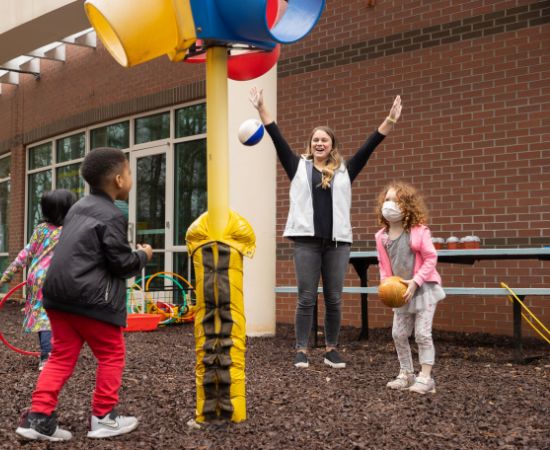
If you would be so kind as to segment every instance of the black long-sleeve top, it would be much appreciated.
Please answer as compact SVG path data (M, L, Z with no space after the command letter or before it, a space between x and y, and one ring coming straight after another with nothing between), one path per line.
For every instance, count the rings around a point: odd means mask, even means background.
M332 194L331 189L323 189L321 185L322 177L322 173L314 167L312 177L312 198L313 204L315 237L332 240ZM294 153L281 133L275 121L265 126L275 146L278 157L289 179L292 180L297 171L300 158L298 154ZM376 130L369 137L349 161L345 163L350 179L351 184L363 168L379 143L386 137Z

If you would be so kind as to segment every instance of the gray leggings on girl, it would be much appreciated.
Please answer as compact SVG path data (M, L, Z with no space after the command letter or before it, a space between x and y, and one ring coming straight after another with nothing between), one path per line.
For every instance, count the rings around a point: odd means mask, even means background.
M413 362L409 343L409 339L414 327L415 333L415 339L418 346L419 358L420 364L434 365L435 351L432 338L432 326L436 305L432 303L426 309L415 314L403 313L394 313L392 335L400 364L400 369L410 373L414 372Z
M348 267L351 244L345 243L335 243L329 239L313 238L295 238L294 255L295 269L298 287L298 299L295 319L296 349L307 349L310 331L312 326L314 306L317 296L317 291L321 275L323 282L323 295L325 303L325 318L324 322L326 346L335 347L338 343L341 319L341 296L345 275Z

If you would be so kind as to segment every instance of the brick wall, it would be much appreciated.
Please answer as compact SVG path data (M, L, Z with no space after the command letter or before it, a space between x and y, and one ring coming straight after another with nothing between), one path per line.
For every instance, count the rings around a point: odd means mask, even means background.
M354 228L354 250L374 250L373 234L378 230L373 212L375 198L386 182L397 177L411 182L425 194L430 211L430 226L435 236L477 234L486 247L550 246L550 2L502 1L379 1L370 9L365 1L329 2L319 27L298 44L285 48L279 68L279 123L292 148L302 151L310 129L319 124L329 124L339 136L345 157L350 157L368 133L383 120L396 94L403 96L403 117L393 134L379 147L353 185L352 224ZM445 285L492 287L505 280L510 286L550 287L548 264L536 261L485 262L466 267L448 264L438 265ZM449 297L439 307L434 326L441 329L511 334L511 307L504 298ZM277 285L295 285L291 243L279 237ZM281 237L288 210L288 182L281 170L278 185L277 235ZM391 325L391 313L372 298L369 307L369 325L374 327ZM344 296L343 324L359 325L359 295ZM293 320L295 295L277 296L277 320L288 322ZM527 301L546 324L550 321L550 298L534 298ZM378 284L377 267L369 269L369 285ZM358 285L358 279L350 267L345 285Z
M383 120L396 94L403 96L403 117L396 129L377 150L354 184L352 218L355 242L352 250L374 250L373 235L377 229L373 212L375 196L389 179L400 178L410 181L424 193L431 212L430 226L435 236L478 234L486 247L550 245L550 1L484 0L455 2L451 0L377 0L372 8L366 0L328 1L319 25L303 41L284 47L279 65L278 109L280 126L292 147L300 152L312 127L324 123L334 128L341 142L344 156L349 157L365 138ZM0 100L0 153L12 151L12 212L10 219L10 257L23 246L25 145L96 123L204 97L204 65L172 64L166 57L129 69L122 69L99 43L96 50L67 46L67 63L41 61L42 80L23 75L19 87L3 85ZM531 287L550 286L548 263L507 261L498 263L486 261L471 266L438 265L446 286L495 286L502 280L513 286ZM479 331L506 334L511 333L511 308L505 299L453 297L441 303L435 321L436 328L463 331ZM281 237L288 210L288 180L281 169L278 181L277 220L277 285L295 285L291 244ZM359 296L345 295L343 311L344 325L359 325ZM390 326L392 314L372 299L369 308L371 327ZM296 296L277 296L277 320L292 323ZM550 298L528 299L528 303L546 324L550 322ZM360 284L350 267L345 285ZM369 269L369 284L377 284L377 267Z

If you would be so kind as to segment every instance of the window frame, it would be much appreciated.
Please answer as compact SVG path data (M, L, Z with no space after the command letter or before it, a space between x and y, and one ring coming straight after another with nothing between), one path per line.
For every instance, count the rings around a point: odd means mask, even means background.
M0 155L0 160L8 158L10 158L10 169L9 173L7 177L0 178L0 184L5 183L9 183L11 184L11 152L7 152L7 153ZM6 247L8 251L4 252L0 251L0 257L8 257L9 259L9 241L6 246ZM10 215L8 209L8 212L6 224L9 225L9 221ZM10 193L8 198L8 202L10 202L11 198L11 187L10 189Z
M176 138L176 111L197 105L204 104L206 109L206 99L202 98L188 102L167 107L158 108L131 115L119 117L111 120L72 130L68 132L45 139L31 143L25 146L25 206L24 229L25 243L30 238L28 234L29 182L29 175L48 170L52 171L52 190L57 187L57 169L61 167L81 163L84 158L57 163L57 141L84 132L85 140L85 147L84 156L91 151L91 134L93 130L128 121L129 133L129 147L121 150L129 156L133 152L160 145L167 145L173 165L166 170L174 170L173 163L173 157L175 153L175 147L178 143L207 139L207 132L195 135ZM136 144L136 123L138 119L169 112L169 134L167 138ZM29 150L45 143L51 143L52 159L50 165L34 169L29 169ZM169 247L167 244L165 251L172 253L172 260L176 253L188 253L187 245L174 245L176 238L172 225L172 230ZM167 220L174 224L174 193L173 188L165 201L171 203L167 213ZM84 195L89 193L89 186L84 182ZM188 261L188 270L191 271L191 265Z

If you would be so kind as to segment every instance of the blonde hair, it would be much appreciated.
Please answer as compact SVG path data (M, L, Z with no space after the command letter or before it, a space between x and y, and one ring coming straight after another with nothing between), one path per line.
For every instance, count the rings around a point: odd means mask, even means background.
M311 160L313 159L313 154L311 142L314 134L319 130L325 132L331 138L332 144L332 148L328 157L322 170L322 178L321 185L324 190L330 188L330 184L334 176L334 172L338 169L343 162L343 159L339 152L336 138L332 129L326 126L318 126L313 129L309 137L309 138L305 153L303 155L306 159Z
M426 224L428 217L428 210L421 194L410 184L403 181L398 180L388 183L378 196L376 210L377 219L379 224L389 230L389 223L382 214L382 207L389 189L393 188L396 193L396 202L403 213L403 226L406 231L410 231L412 227L422 224Z

